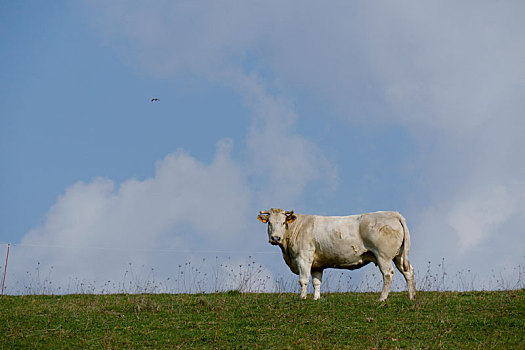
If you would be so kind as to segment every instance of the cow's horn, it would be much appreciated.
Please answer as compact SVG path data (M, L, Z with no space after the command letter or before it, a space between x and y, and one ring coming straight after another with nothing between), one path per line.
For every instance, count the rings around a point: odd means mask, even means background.
M261 214L268 215L270 214L270 211L260 211L259 213Z
M294 214L294 210L289 211L285 212L285 215L288 216L293 215Z

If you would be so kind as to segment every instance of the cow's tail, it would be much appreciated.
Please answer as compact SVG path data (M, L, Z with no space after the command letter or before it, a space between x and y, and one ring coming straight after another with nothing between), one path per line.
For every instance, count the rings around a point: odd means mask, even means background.
M403 240L398 257L399 256L401 260L401 265L405 271L409 271L410 269L410 265L409 261L408 256L410 249L410 236L407 224L405 218L399 213L397 213L398 217L399 220L403 228Z

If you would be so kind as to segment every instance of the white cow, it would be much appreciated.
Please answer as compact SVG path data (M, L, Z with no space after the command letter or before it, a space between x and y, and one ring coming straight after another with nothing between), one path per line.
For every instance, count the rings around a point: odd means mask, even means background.
M264 223L268 223L268 231L269 243L280 246L285 261L293 273L298 274L301 287L301 298L305 299L307 295L307 287L311 273L314 290L314 300L319 299L323 270L327 268L334 268L355 270L372 262L378 266L383 276L383 288L379 300L384 301L388 296L394 273L391 262L393 261L406 280L409 298L414 300L416 293L413 274L413 269L408 258L410 246L410 237L405 218L397 212L379 212L348 216L326 216L294 214L294 210L288 211L273 208L267 211L261 211L257 218Z

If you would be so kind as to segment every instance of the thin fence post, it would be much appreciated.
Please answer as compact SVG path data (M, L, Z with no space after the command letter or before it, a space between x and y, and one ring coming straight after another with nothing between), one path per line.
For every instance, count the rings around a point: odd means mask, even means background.
M4 288L6 275L8 260L10 247L10 243L8 243L7 247L6 262L4 268L4 273L2 283L2 297L4 294Z

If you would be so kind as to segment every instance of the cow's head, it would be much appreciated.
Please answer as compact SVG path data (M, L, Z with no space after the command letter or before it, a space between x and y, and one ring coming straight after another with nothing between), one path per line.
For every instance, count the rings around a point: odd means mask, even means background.
M282 244L283 238L287 229L289 224L290 224L296 219L296 215L294 215L294 211L285 211L282 209L277 209L273 208L267 211L260 211L260 213L257 217L258 220L264 223L268 223L268 231L269 243L273 245L277 245Z

